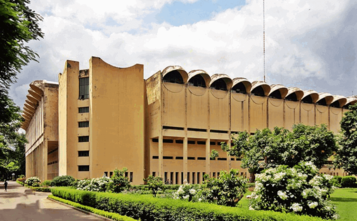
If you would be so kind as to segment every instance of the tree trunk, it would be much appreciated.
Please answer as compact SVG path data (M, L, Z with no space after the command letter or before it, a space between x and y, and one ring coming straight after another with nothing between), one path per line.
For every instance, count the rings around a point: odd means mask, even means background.
M255 173L250 173L249 183L250 181L250 183L254 183L255 181Z

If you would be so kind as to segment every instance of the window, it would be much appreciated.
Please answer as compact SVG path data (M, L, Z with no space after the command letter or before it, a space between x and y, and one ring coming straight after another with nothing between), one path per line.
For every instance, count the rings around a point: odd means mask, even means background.
M163 79L164 82L167 82L179 84L184 84L183 79L179 71L174 70L176 71L172 71L166 74Z
M188 160L195 160L195 157L187 157Z
M78 142L89 142L89 136L79 136L78 138Z
M88 157L89 155L89 151L78 151L78 157Z
M216 145L216 143L214 142L210 142L210 145Z
M178 184L179 173L177 171L175 174L175 184Z
M285 98L286 100L291 101L298 101L296 93L293 93L291 94Z
M200 184L200 172L197 172L197 184Z
M173 157L171 156L163 156L163 159L173 159Z
M78 167L78 171L89 171L89 165L79 165Z
M171 139L163 139L163 143L173 143L173 140Z
M190 141L189 139L188 144L195 144L195 141Z
M192 184L195 184L195 172L192 172Z
M113 175L113 172L111 170L110 173L110 177L109 175L110 179Z
M213 172L213 177L216 178L216 174L217 173Z
M89 113L89 107L79 107L78 110L79 113Z
M88 77L86 78L79 78L79 99L83 100L84 99L88 99L89 97L89 79Z
M170 172L170 184L173 184L173 180L174 178L173 177L174 173L172 172Z
M128 172L125 172L125 177L128 177Z
M82 122L78 122L78 127L80 128L85 127L89 127L89 121L84 121Z
M197 160L206 160L206 157L198 157Z
M197 144L200 145L205 145L206 143L206 141L197 141Z
M302 103L311 103L312 105L313 101L311 95L310 95L306 96L306 97L302 99Z
M167 172L164 172L164 183L167 184L169 183L167 176Z
M280 90L277 90L275 91L268 96L271 98L281 99L282 97L281 98L281 94Z
M181 184L183 184L184 179L183 172L181 172Z
M105 177L108 177L108 172L104 172Z
M253 88L253 91L250 93L256 96L260 96L264 97L265 95L265 93L262 87L260 85L258 88L257 86L254 90Z
M234 93L238 93L247 94L246 88L243 83L239 83L237 84L232 88L232 92Z
M157 144L158 140L159 139L152 139L152 142L156 142Z
M183 144L183 140L177 140L174 142L181 144Z
M160 157L156 156L152 156L152 159L158 159Z
M156 176L156 172L152 172L152 176L155 177Z
M176 160L183 160L183 157L178 156L177 155Z
M190 183L190 174L191 173L187 172L187 183Z
M218 90L220 90L227 91L227 87L226 83L223 79L220 79L216 80L216 81L212 83L211 88Z
M206 87L206 83L204 79L201 75L197 75L192 78L190 80L188 84L188 85L192 85L197 87L201 87L205 88Z
M130 172L130 182L133 182L133 172Z

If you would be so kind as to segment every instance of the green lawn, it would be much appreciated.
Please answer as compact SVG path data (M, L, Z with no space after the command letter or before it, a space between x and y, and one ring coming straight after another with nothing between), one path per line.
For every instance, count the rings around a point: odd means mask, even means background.
M334 193L331 196L331 201L336 205L337 209L337 213L339 214L340 218L339 220L344 221L350 221L357 220L357 188L342 188L340 189L336 189Z

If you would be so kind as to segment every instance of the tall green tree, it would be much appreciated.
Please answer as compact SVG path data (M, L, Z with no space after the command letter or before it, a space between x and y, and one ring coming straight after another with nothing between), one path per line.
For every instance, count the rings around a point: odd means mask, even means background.
M26 45L30 40L38 40L44 36L44 35L40 28L38 23L42 20L41 16L28 7L30 0L0 0L0 78L0 87L8 89L11 83L13 83L16 78L16 74L22 69L22 67L32 60L36 60L38 56L31 48Z
M337 145L335 137L333 133L327 130L326 125L316 126L308 126L300 124L294 126L291 132L285 129L276 127L272 131L267 128L262 130L257 130L254 135L249 136L247 132L241 132L236 136L232 136L232 142L233 144L230 149L226 144L222 144L222 149L227 152L232 156L236 156L242 158L241 168L248 168L248 170L251 175L250 182L253 182L255 178L255 173L264 168L269 168L276 167L280 165L285 165L292 167L303 161L311 162L319 168L321 168L326 162L330 156L332 156L337 149Z
M336 167L342 168L347 172L353 174L357 174L357 103L350 106L349 111L345 113L342 119L341 124L342 135L339 142L340 145L336 153L335 159L334 163Z

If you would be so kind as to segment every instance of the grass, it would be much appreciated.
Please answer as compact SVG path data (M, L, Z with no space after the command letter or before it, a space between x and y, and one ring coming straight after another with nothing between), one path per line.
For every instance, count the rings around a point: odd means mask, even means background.
M345 221L357 220L357 188L339 188L341 189L336 189L334 193L331 195L331 199L332 203L336 205L337 209L337 212L341 218L338 220Z

